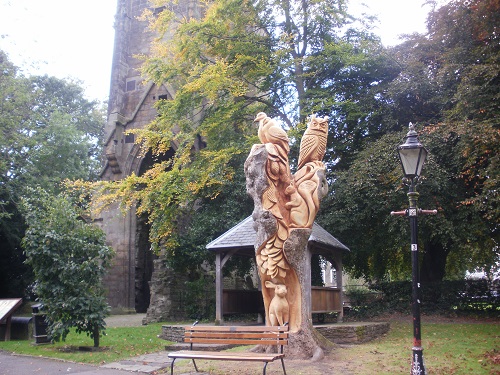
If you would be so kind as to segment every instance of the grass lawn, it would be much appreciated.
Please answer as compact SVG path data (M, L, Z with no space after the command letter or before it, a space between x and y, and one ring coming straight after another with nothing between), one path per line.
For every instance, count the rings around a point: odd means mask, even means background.
M465 324L445 323L422 323L422 340L424 362L428 375L452 375L471 374L500 375L500 324L488 323L470 323ZM391 331L386 337L364 344L341 349L336 355L339 360L358 364L352 367L353 374L360 375L376 374L381 375L408 374L410 369L412 342L412 325L408 323L391 323Z
M483 375L500 375L500 323L468 323L422 323L422 334L424 353L424 361L428 375ZM391 331L385 336L371 342L358 345L340 346L326 356L324 360L316 363L286 358L287 374L292 375L322 375L326 373L333 373L351 375L389 375L408 374L410 369L412 336L412 327L410 322L393 322L391 326ZM74 350L80 346L92 346L93 341L85 335L69 334L66 342L45 345L33 346L31 341L22 341L0 342L0 349L22 354L57 358L77 362L97 364L107 363L147 353L164 350L166 341L156 337L161 331L161 323L137 327L108 328L106 336L101 339L101 350L96 352L85 352ZM261 363L210 361L199 361L199 368L214 375L231 374L257 374L263 372ZM190 361L176 361L176 373L193 372L194 368ZM279 362L268 365L268 374L282 374ZM246 350L243 348L237 348L233 350Z
M93 347L93 340L84 334L78 334L71 332L67 337L65 342L59 342L52 344L34 345L32 340L0 342L0 350L21 354L56 358L76 362L96 364L110 363L118 360L164 350L167 341L158 338L157 335L161 333L162 322L145 326L133 327L111 327L106 329L106 336L100 338L100 348L96 351L82 351L77 349L81 346L88 347Z

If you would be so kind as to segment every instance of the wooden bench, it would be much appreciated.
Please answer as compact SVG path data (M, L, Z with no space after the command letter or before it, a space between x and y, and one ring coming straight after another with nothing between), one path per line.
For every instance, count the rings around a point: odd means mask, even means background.
M267 364L280 358L284 374L286 375L284 360L283 345L288 345L288 326L273 327L261 326L198 326L194 325L185 327L184 342L190 343L190 350L185 350L169 353L168 357L172 359L171 366L171 375L173 375L174 363L177 358L192 360L196 371L199 372L194 359L238 361L245 361L264 362L263 373L265 375ZM272 345L281 347L277 353L230 352L222 351L197 351L193 350L193 344L220 344L243 345Z

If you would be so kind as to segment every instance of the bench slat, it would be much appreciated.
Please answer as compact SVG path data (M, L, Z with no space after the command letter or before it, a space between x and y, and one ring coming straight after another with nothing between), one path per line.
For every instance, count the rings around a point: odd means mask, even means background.
M287 345L289 341L285 340L276 340L264 339L260 340L252 339L220 339L212 338L214 339L208 338L185 338L184 342L189 343L217 344L245 345Z
M186 331L206 331L229 332L288 332L288 326L201 326L197 325L195 326L186 326L184 327Z
M256 333L234 332L200 332L189 332L185 331L185 338L189 338L193 337L200 338L235 338L233 339L241 338L245 338L252 339L250 338L259 339L263 338L272 339L284 339L288 338L288 332L270 332Z
M179 351L167 354L169 358L197 359L204 359L209 360L213 359L218 360L249 361L266 362L272 362L277 359L284 357L284 354L276 353L272 354L264 353L252 353L220 352L194 351Z

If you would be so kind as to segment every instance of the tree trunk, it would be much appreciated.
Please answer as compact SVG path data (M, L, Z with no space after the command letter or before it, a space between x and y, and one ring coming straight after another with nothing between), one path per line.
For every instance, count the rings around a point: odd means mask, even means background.
M308 248L308 240L311 232L311 228L292 228L282 246L284 255L285 271L273 276L259 268L266 316L266 325L275 325L273 311L273 305L276 301L279 287L273 288L277 284L282 284L286 286L286 301L288 310L286 315L290 331L289 345L285 349L286 355L296 358L318 360L324 356L324 349L331 349L333 344L316 331L312 325L311 300L311 254ZM263 205L263 195L269 191L270 183L266 169L269 155L264 145L254 145L245 163L245 171L247 182L247 191L254 201L254 209L253 213L254 225L257 234L255 248L257 260L266 247L270 243L270 239L276 238L283 218L279 218Z
M422 283L431 282L435 282L442 281L445 274L446 261L449 251L447 251L441 243L436 243L430 242L424 244L424 252L421 266L420 275L420 280Z
M97 348L99 347L100 341L100 333L99 326L96 324L95 324L93 329L93 333L94 347Z

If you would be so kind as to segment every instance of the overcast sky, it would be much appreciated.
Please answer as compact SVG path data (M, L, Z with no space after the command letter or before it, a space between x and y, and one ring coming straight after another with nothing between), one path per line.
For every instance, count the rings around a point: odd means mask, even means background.
M25 74L47 74L63 78L72 77L83 81L87 96L91 99L105 100L108 96L114 36L114 19L117 1L113 0L0 0L0 49L6 52L13 63L22 69ZM426 0L351 0L353 11L358 15L362 7L358 4L365 3L369 7L368 11L378 15L380 22L376 30L385 46L398 44L398 35L408 33L425 31L425 20L430 7L423 5Z

